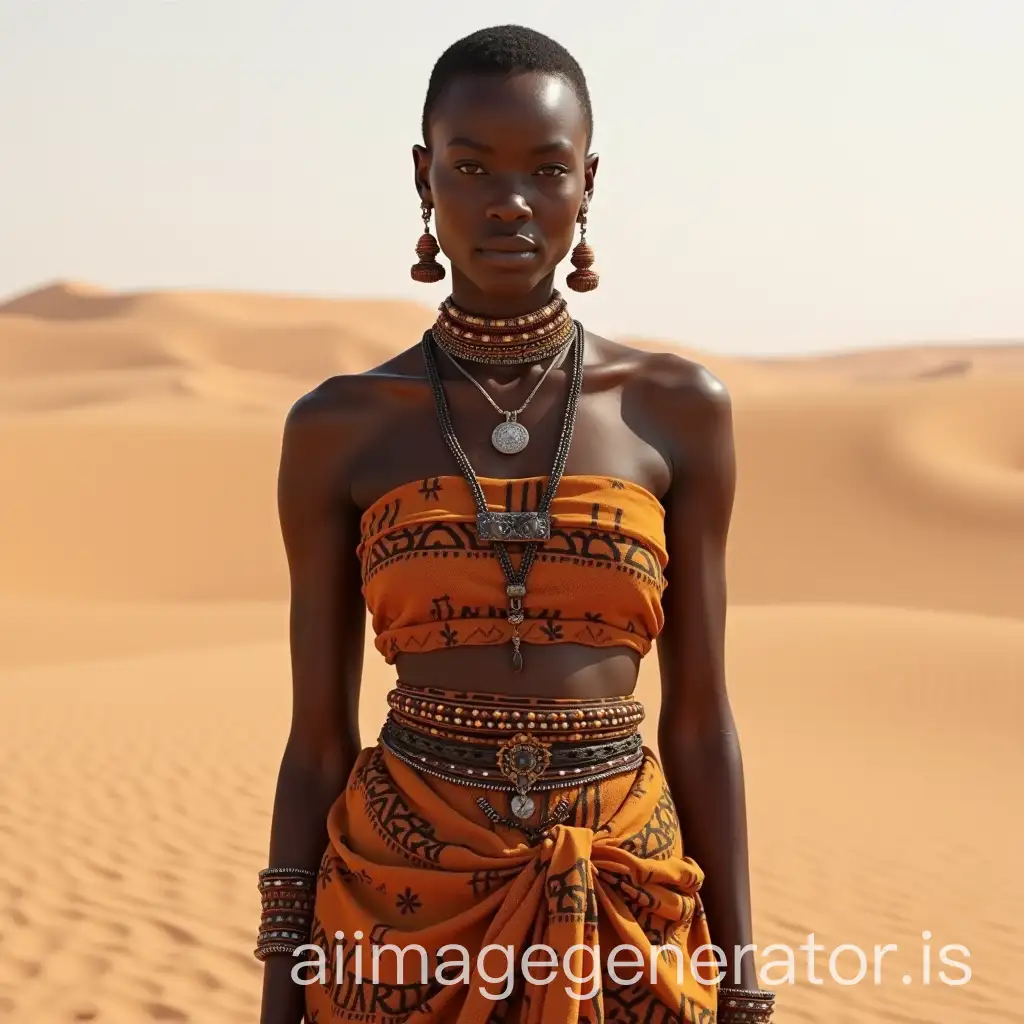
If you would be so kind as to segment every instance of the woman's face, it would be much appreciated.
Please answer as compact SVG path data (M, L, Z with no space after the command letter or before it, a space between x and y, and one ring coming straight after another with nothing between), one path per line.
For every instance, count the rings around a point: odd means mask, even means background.
M509 76L489 75L459 77L447 86L434 109L430 124L429 149L414 147L416 182L421 198L434 208L434 228L439 244L453 267L453 289L471 300L476 295L523 299L545 286L573 244L578 216L585 196L592 192L598 157L587 154L588 128L584 110L572 86L559 77L531 72Z

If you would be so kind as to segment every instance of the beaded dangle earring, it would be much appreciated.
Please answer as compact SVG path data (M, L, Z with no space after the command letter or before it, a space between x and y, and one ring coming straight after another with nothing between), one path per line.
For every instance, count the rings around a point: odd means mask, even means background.
M422 206L422 215L424 227L424 232L420 237L416 245L415 252L419 258L417 263L411 267L411 276L413 280L422 283L435 283L443 280L446 275L445 268L437 262L436 257L440 250L439 244L429 230L429 223L431 208L424 202Z
M586 242L587 216L589 201L585 195L577 220L581 227L581 234L580 241L573 250L571 257L571 262L577 269L567 275L566 282L571 289L578 292L588 292L597 288L599 283L599 276L592 268L594 261L594 252L591 246Z

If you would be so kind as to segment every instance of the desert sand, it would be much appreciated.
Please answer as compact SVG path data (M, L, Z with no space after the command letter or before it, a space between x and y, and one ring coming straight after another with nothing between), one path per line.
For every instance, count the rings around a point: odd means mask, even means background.
M0 1019L25 1024L256 1021L261 969L251 955L259 909L255 872L264 865L275 775L288 721L287 575L276 521L275 480L282 418L295 398L328 375L361 370L416 340L432 317L433 305L193 292L118 293L76 282L57 282L0 305L0 904ZM742 361L684 348L725 380L735 402L739 487L730 546L729 685L741 731L747 780L757 944L820 942L813 975L798 947L795 985L778 987L780 1022L1022 1021L1019 969L1024 953L1024 892L1018 812L1024 743L1024 345L922 346L823 357ZM392 673L369 647L362 724L364 743L375 739ZM865 980L845 986L829 975L828 954L842 943L858 944L869 956ZM659 705L655 655L641 676L651 743ZM949 943L972 974L965 985L961 969L943 964L938 950ZM854 978L859 962L849 949L834 962L839 977ZM896 945L874 981L874 946ZM923 947L931 948L930 984L923 975Z

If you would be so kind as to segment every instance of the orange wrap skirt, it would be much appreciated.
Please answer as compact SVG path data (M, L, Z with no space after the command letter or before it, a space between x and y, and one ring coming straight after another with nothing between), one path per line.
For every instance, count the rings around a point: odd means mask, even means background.
M512 827L494 823L477 803L481 790L417 771L379 742L361 752L347 787L328 814L329 842L320 866L311 944L292 973L304 983L307 1024L354 1022L429 1024L583 1024L698 1022L714 1024L716 1007L715 960L706 948L711 942L699 895L704 874L684 852L676 812L658 761L646 746L640 766L618 775L540 795L547 802L569 800L571 813L533 842Z

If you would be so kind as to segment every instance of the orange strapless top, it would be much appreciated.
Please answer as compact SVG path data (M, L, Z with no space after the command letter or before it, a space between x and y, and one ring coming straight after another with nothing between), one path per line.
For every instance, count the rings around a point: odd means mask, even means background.
M359 553L363 591L378 649L390 665L399 653L508 642L511 636L504 574L491 544L476 537L476 511L469 486L461 476L440 476L403 484L385 494L362 514ZM551 538L541 542L527 580L521 642L540 645L571 642L595 647L626 646L646 655L663 626L662 600L667 560L663 506L653 494L634 482L603 477L564 475L551 506ZM491 511L528 511L537 509L547 477L533 477L511 480L482 477L479 482ZM509 545L511 564L518 567L522 549Z

